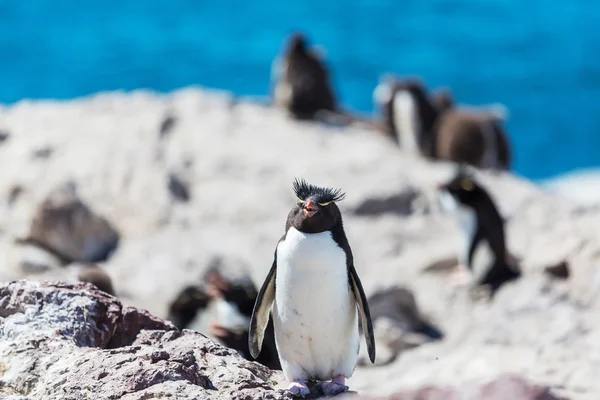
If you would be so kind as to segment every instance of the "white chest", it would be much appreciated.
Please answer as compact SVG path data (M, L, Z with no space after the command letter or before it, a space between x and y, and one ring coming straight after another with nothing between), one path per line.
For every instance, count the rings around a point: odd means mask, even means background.
M276 292L273 313L276 340L284 371L289 376L297 375L300 371L308 377L318 377L329 380L335 371L346 374L352 374L358 352L358 332L356 304L349 288L345 253L333 239L330 232L315 234L304 234L291 227L282 243L278 244L277 259Z
M277 252L278 272L284 269L292 271L302 271L318 269L321 273L338 272L346 273L346 258L345 253L341 247L336 243L332 237L331 232L325 232L314 234L308 234L300 232L294 228L290 228L286 235L286 239L279 243Z
M468 265L471 271L473 282L480 282L493 266L495 259L494 255L488 241L485 237L480 239L474 249L469 264L469 252L477 231L478 223L478 218L474 210L460 205L458 213L460 225L463 233L463 245L461 250L460 259L463 265Z
M468 257L471 244L475 237L477 226L477 218L476 214L472 209L459 205L457 208L457 217L462 235L462 244L459 256L460 261L464 266L468 265Z
M187 329L195 330L204 333L208 333L210 325L217 324L223 327L234 331L237 330L247 328L250 321L250 318L242 314L234 304L228 302L223 299L216 299L211 301L206 309L201 312L192 320Z
M473 250L470 264L469 261L469 253L471 245L477 232L478 222L478 218L476 212L472 209L468 207L460 205L451 195L446 192L442 192L439 197L440 203L443 210L449 212L455 212L457 217L460 231L460 245L458 253L458 260L461 265L468 266L471 271L473 280L478 281L487 273L494 262L494 255L488 242L485 238L481 239Z
M393 104L393 109L394 123L398 132L401 148L410 153L417 153L419 149L417 138L420 133L420 122L418 116L418 107L412 95L407 91L401 90L394 95Z
M347 269L345 252L337 244L333 239L330 232L326 232L315 234L307 234L300 232L294 228L290 228L285 239L278 245L277 254L276 299L281 312L285 312L287 308L295 309L300 313L304 310L312 315L322 313L329 307L323 306L323 302L329 302L335 307L342 299L346 300L348 289Z

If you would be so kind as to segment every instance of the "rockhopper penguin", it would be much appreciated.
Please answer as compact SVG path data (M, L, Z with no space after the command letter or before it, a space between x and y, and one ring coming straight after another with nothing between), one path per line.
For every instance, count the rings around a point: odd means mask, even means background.
M505 107L496 105L476 108L456 105L449 89L443 89L437 93L430 93L424 83L418 78L399 79L389 75L384 75L373 93L374 102L379 106L386 126L386 131L400 147L413 154L420 154L427 158L467 163L475 167L502 170L510 169L512 155L508 136L503 126L507 115Z
M283 57L278 57L273 63L271 80L272 80L274 103L288 110L293 117L300 119L312 119L321 111L337 112L337 101L334 92L329 69L320 55L309 47L306 37L299 32L291 36L286 52Z
M288 216L284 235L279 241L275 251L273 264L260 291L255 304L250 324L249 347L252 356L256 358L261 350L265 329L272 311L275 333L275 338L283 372L290 382L289 391L295 395L303 396L309 393L307 381L322 381L321 386L325 395L333 395L347 390L345 379L351 377L357 363L360 344L358 314L364 332L370 361L375 361L375 347L373 331L368 305L360 280L354 267L352 253L343 228L341 213L336 203L346 196L338 189L316 187L296 178L293 188L298 199Z
M463 235L463 246L459 252L459 269L468 268L474 285L490 285L493 293L504 283L518 278L521 273L506 248L504 222L493 201L485 189L461 167L455 177L448 182L439 186L441 203L444 210L457 210Z

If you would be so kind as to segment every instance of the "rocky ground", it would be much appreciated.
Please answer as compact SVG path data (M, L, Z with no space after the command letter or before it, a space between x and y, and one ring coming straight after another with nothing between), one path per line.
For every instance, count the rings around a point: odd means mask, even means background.
M426 271L429 264L454 255L459 242L456 220L440 212L432 201L434 185L450 177L454 167L441 163L432 164L403 153L386 138L372 131L294 122L277 110L190 87L165 96L147 92L101 94L69 102L26 102L0 109L0 248L0 278L4 281L16 279L74 281L83 261L96 261L112 278L116 294L124 306L117 306L117 315L129 306L142 308L159 317L166 317L168 304L185 284L197 282L213 257L222 256L231 270L248 270L259 285L271 264L275 244L283 232L286 215L295 200L291 188L292 179L299 175L316 184L341 187L348 195L340 204L357 269L367 293L397 284L413 290L420 308L445 334L444 340L407 351L387 366L359 367L348 385L361 394L378 396L401 392L406 394L423 386L460 387L494 381L506 387L507 373L551 389L554 394L571 399L597 399L600 383L594 376L600 365L599 329L600 255L600 208L596 203L580 205L554 195L510 174L479 173L478 178L491 192L506 219L510 251L521 260L524 278L502 288L492 302L448 285L448 273ZM187 330L184 334L144 332L127 340L124 345L140 346L152 364L152 351L170 341L181 344L165 351L185 358L182 349L190 347L196 364L202 347L227 352ZM17 283L2 288L3 306L10 300L20 312L4 315L0 345L6 358L13 340L30 340L21 330L23 316L36 319L7 296ZM69 369L46 360L32 370L47 380L19 383L14 394L46 399L52 387L71 388L40 373L42 366ZM75 334L51 340L60 355L73 345L80 349L72 356L84 365L94 358L94 347L115 351L102 337L98 343L67 343ZM44 213L44 207L63 202L77 205L78 211L66 228L52 228L52 218L60 218L60 212ZM188 361L174 365L179 377L166 377L160 385L176 393L181 382L200 378ZM544 271L545 267L567 260L571 275L565 280L550 278ZM14 241L28 236L54 244L62 253L52 255L33 244ZM10 381L27 365L7 360L3 382ZM57 315L57 328L69 325L60 318L62 304L45 312L47 316ZM130 393L145 391L155 393L133 398L162 398L146 383ZM105 353L107 367L124 355ZM77 238L68 238L61 229L79 230ZM270 371L253 374L266 381ZM233 392L243 383L229 382ZM233 364L254 366L236 358ZM191 382L206 389L207 381ZM46 287L43 296L53 296Z
M285 385L281 372L272 371L260 364L242 359L235 351L221 346L197 332L188 330L179 331L172 325L135 308L124 306L118 301L88 284L38 283L27 281L13 281L0 288L2 319L0 347L1 361L0 394L2 398L16 400L45 399L49 400L112 399L139 400L172 398L176 399L287 400L294 398L281 387ZM557 400L547 388L532 384L514 376L503 376L494 381L458 389L430 387L393 394L395 399L464 399L469 398L504 399ZM349 393L338 397L366 399L370 397ZM312 398L320 396L316 387Z

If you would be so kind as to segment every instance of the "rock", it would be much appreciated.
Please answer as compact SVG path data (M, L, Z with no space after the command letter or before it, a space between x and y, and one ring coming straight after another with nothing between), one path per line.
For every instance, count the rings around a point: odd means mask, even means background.
M408 189L388 196L378 197L374 197L368 198L361 202L353 211L354 214L358 216L371 216L389 213L403 215L410 215L413 211L414 207L413 204L419 197L419 192L418 192L412 188L406 188Z
M163 139L168 136L171 132L177 121L177 118L171 115L167 115L163 120L161 123L159 130L159 135L160 139Z
M534 384L518 376L512 375L502 375L491 381L484 383L475 383L467 384L457 388L452 388L436 386L425 386L415 390L401 391L385 397L359 396L347 395L339 396L340 400L352 399L369 400L464 400L567 400L558 397L551 393L549 387Z
M33 244L42 248L58 257L65 263L74 262L99 262L106 261L110 255L116 248L119 242L119 234L107 220L93 211L77 196L76 189L73 184L67 184L53 191L39 206L31 223L29 234L22 242Z
M188 184L183 181L180 177L173 173L170 173L168 179L168 189L173 199L180 202L188 202L191 196Z
M221 254L244 261L257 288L263 282L272 263L275 247L284 231L285 218L295 200L290 186L296 175L318 184L340 187L348 196L340 205L356 268L368 297L381 287L404 285L414 291L420 310L443 329L444 339L405 351L393 363L375 368L358 368L347 385L358 393L379 395L422 386L460 387L469 380L492 379L503 373L523 374L545 383L572 399L596 400L600 391L597 337L600 330L600 206L575 204L511 173L476 173L497 201L505 223L508 248L522 258L523 278L503 287L492 301L473 301L460 289L451 289L443 267L436 273L423 273L423 267L455 254L460 242L454 217L440 213L435 203L435 185L454 174L456 166L404 154L386 138L365 129L328 127L320 124L290 120L282 111L241 100L230 110L231 96L201 88L184 88L165 95L146 91L104 93L68 101L42 101L20 102L3 108L0 128L10 132L10 139L1 146L0 216L0 270L1 279L67 280L68 269L38 253L27 257L31 268L22 268L23 259L12 238L21 236L22 226L29 227L32 216L49 191L70 180L76 183L86 204L119 228L119 248L101 267L111 276L120 300L161 317L168 316L170 301L176 298L181 289L201 279L213 254ZM361 216L351 212L368 199L385 198L405 191L410 186L427 198L427 212L405 215L393 212ZM175 206L166 186L169 173L179 172L193 192L184 207ZM568 280L548 279L543 267L567 260L571 271ZM31 151L42 146L53 146L56 155L47 167L30 160ZM160 124L167 115L177 116L176 125L165 140L158 139ZM11 207L6 200L12 187L17 184L25 189ZM157 163L156 151L161 149L163 158ZM581 190L570 190L570 195L579 197ZM592 191L591 178L583 186ZM157 385L156 394L163 391L163 385Z
M186 330L180 332L171 324L135 308L122 306L119 301L87 284L70 285L49 282L11 281L0 287L0 351L3 373L0 383L1 390L17 399L41 400L94 398L99 400L120 399L176 398L181 399L289 399L288 395L274 388L279 376L262 365L244 360L234 351L226 348L198 333Z
M10 137L10 133L8 131L4 130L0 130L0 144L2 144L7 141Z
M7 202L9 206L12 206L18 199L22 194L24 192L24 188L20 185L15 185L13 186L12 186L9 192Z
M544 270L546 274L552 277L559 279L568 279L570 274L568 261L563 261L555 265L547 266Z
M32 159L46 159L50 158L53 154L55 150L51 147L47 146L48 147L44 147L34 150L31 156Z

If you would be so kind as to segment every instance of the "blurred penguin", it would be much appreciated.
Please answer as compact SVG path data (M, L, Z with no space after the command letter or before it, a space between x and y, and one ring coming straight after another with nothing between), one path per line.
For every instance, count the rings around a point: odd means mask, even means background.
M75 274L78 281L90 283L97 287L100 290L112 296L116 296L111 277L108 274L108 273L99 266L95 264L74 265Z
M250 319L258 291L251 279L247 275L225 278L222 271L223 267L221 260L217 258L212 261L210 266L204 276L200 285L190 285L184 288L176 298L171 302L167 319L171 321L180 329L191 329L199 331L216 340L225 346L237 350L241 356L248 360L255 361L250 355L248 347L248 335ZM273 324L267 328L265 339L265 351L256 361L272 369L281 369L274 338Z
M426 319L419 310L414 294L407 287L394 286L375 292L369 297L368 301L371 311L371 315L375 337L381 354L380 360L376 365L380 366L392 363L403 352L427 343L443 339L444 335L441 330ZM368 365L365 354L361 354L360 365Z
M432 95L428 92L423 82L417 78L400 79L386 74L373 92L374 102L380 107L387 133L401 148L410 153L419 154L427 158L445 160L469 164L475 167L501 170L510 169L511 161L510 147L503 125L507 113L504 108L498 106L474 108L456 106L451 93L447 88Z
M486 189L478 183L465 167L461 166L454 177L444 184L439 185L440 202L444 210L457 212L459 219L463 244L459 250L458 258L459 263L457 279L459 283L465 282L463 277L468 276L472 285L488 285L494 294L504 283L515 280L521 276L520 270L516 264L516 259L507 252L504 226L504 222L494 202Z
M272 71L273 98L276 105L289 111L292 116L299 119L313 119L320 111L337 112L336 99L330 77L330 73L322 57L315 51L308 48L307 39L302 33L296 33L290 37L284 56L276 59L273 64Z

